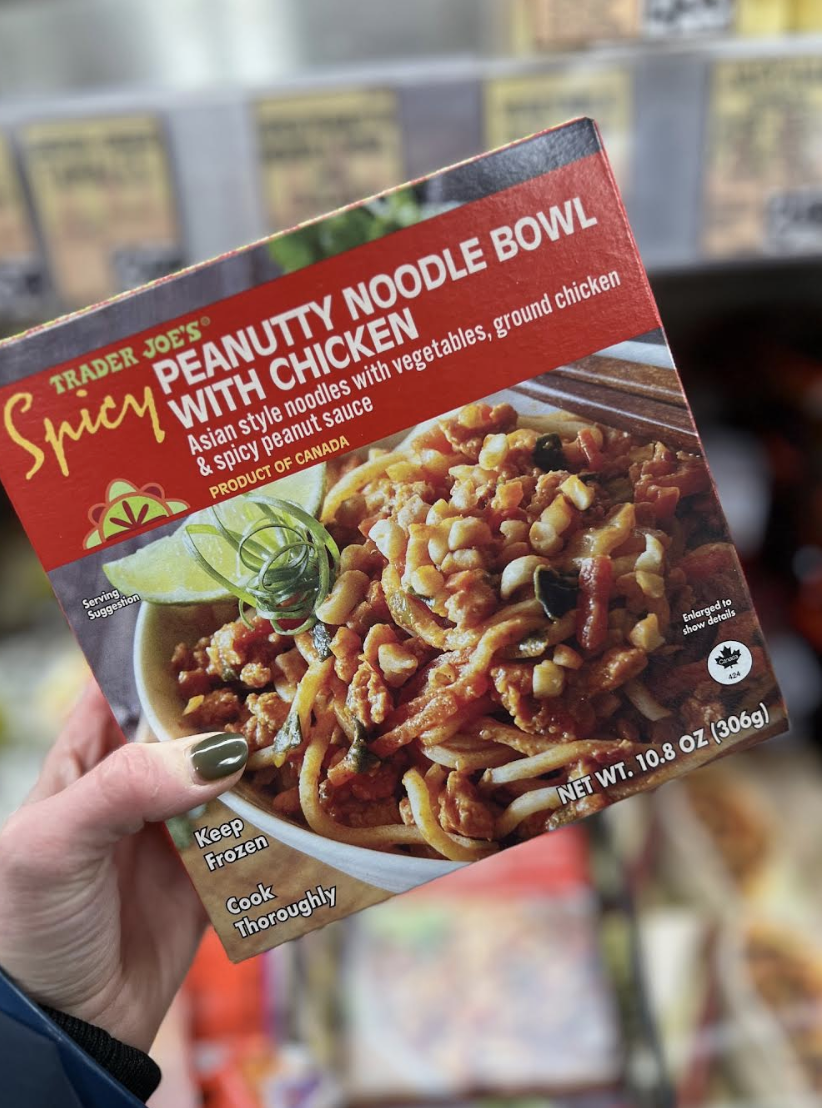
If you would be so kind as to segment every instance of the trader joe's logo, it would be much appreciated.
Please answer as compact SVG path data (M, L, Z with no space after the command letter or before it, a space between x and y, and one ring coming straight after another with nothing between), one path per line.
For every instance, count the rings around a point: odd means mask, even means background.
M84 540L84 548L91 549L103 544L110 539L141 528L150 523L177 515L190 507L185 501L167 498L164 489L159 484L151 483L138 487L125 479L116 479L109 484L104 502L93 505L87 514L93 527Z

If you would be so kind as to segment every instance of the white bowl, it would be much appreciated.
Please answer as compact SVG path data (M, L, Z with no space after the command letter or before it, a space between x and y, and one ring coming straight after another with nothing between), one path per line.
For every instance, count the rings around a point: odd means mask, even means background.
M154 735L161 741L178 738L196 733L197 729L187 725L182 714L183 706L170 662L174 647L181 641L193 645L201 636L210 634L225 622L238 617L236 602L217 605L164 606L142 603L137 622L134 643L134 670L138 694L144 715ZM328 839L260 807L254 802L252 789L241 785L237 790L225 794L220 798L227 806L267 835L350 876L391 893L403 892L460 868L464 864L442 860L411 857L354 846Z

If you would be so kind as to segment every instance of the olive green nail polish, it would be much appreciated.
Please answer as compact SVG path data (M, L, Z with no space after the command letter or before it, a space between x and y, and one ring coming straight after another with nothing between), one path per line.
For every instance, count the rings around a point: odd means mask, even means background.
M208 736L193 746L190 753L191 762L195 773L201 780L208 782L230 776L245 765L248 755L248 746L244 737L234 733L225 732Z

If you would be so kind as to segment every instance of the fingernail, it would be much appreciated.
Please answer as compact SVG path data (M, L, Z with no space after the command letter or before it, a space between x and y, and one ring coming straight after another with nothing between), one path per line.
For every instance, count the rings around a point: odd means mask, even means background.
M248 755L248 744L243 736L235 733L224 732L207 736L194 745L190 752L191 763L196 776L202 780L208 782L230 776L245 765Z

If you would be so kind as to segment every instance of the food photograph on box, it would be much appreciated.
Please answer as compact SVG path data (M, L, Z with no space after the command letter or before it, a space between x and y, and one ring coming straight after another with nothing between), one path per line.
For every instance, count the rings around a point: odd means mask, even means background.
M820 51L813 6L764 14L737 0L721 12L599 3L572 13L553 0L345 6L313 0L239 12L217 2L219 29L128 2L114 19L89 0L75 24L49 0L40 11L0 5L0 1036L11 1104L147 1105L151 1108L483 1108L808 1108L822 1102L822 776L816 734L822 700L818 269ZM76 31L97 21L109 69L97 71ZM39 42L64 41L65 67L34 65ZM187 46L172 66L156 44L170 35Z

